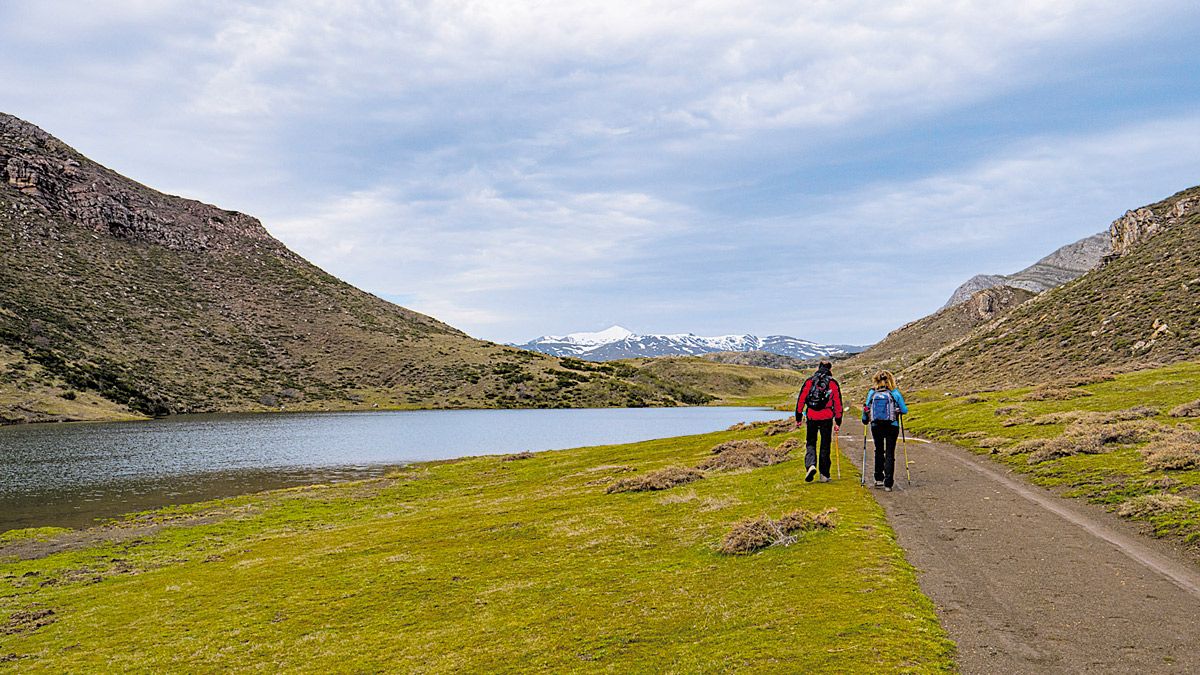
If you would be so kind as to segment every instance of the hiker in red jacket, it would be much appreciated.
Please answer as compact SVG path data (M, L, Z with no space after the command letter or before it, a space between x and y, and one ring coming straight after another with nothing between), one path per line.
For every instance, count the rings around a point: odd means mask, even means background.
M833 434L839 431L842 421L843 407L839 384L831 376L832 362L821 361L815 374L807 380L798 396L796 408L796 424L798 428L807 413L806 454L805 460L806 470L805 482L812 482L819 469L821 482L829 482L831 460L830 449ZM820 435L820 452L818 461L817 446L818 435Z

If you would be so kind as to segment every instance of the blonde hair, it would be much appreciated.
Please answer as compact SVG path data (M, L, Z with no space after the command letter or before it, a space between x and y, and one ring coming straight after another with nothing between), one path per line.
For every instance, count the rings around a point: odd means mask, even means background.
M896 389L896 383L894 375L889 371L880 371L873 376L874 389L887 389L892 390Z

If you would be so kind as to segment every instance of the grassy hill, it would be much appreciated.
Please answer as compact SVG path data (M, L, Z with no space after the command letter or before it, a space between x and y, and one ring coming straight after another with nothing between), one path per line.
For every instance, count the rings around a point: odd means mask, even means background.
M905 373L917 386L959 391L969 388L991 388L1032 384L1098 372L1132 370L1196 358L1200 351L1200 188L1191 188L1137 212L1150 214L1161 225L1097 269L1061 287L1046 292L1012 310L1007 315L916 364Z
M978 328L1005 315L1014 308L1035 296L1034 292L1005 286L979 290L966 301L943 309L931 315L905 325L889 333L883 340L839 365L845 383L855 385L869 384L870 376L882 368L898 373L967 338Z
M998 287L977 292L970 300L894 330L882 342L843 363L843 379L852 386L866 385L869 374L883 367L897 373L906 389L956 393L1036 384L1097 373L1134 370L1195 358L1200 346L1200 188L1191 188L1150 206L1131 212L1113 224L1111 233L1120 255L1110 256L1102 266L1067 284L1036 295L1026 290Z
M23 672L133 671L492 672L503 670L566 672L951 672L953 650L880 508L852 474L828 484L804 485L798 460L736 471L709 470L696 481L661 491L608 493L613 483L673 466L693 467L713 457L712 446L732 440L795 444L798 434L766 436L761 428L625 445L540 453L514 461L492 456L417 466L387 478L350 484L298 488L146 513L108 528L83 532L17 531L0 536L0 663ZM833 528L797 529L791 542L741 556L719 551L738 525L821 511L836 503Z
M702 390L663 381L651 373L630 380L635 371L616 366L584 370L566 367L555 358L476 340L434 319L384 301L340 281L292 253L249 216L154 191L102 167L31 124L0 113L0 422L98 418L234 410L459 407L627 406L707 402L715 397Z

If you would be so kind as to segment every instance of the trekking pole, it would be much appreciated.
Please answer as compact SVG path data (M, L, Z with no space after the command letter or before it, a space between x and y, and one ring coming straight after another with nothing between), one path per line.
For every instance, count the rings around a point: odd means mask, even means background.
M865 486L866 484L867 438L867 425L863 425L863 457L861 471L861 485Z
M841 480L840 461L840 446L839 442L840 430L834 433L834 448L837 471L837 477Z
M903 439L902 444L905 463L907 484L911 486L911 475L909 465L910 464L907 453L907 443L903 420L903 415L899 415L901 434Z

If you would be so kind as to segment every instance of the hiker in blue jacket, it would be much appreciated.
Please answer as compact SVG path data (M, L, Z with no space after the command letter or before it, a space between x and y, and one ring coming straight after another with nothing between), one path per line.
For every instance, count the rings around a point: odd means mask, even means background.
M895 448L900 431L900 416L908 413L908 409L901 393L898 389L893 374L888 371L880 371L873 378L873 388L868 392L863 409L862 422L866 426L869 422L875 448L874 473L875 486L890 492L894 483Z

